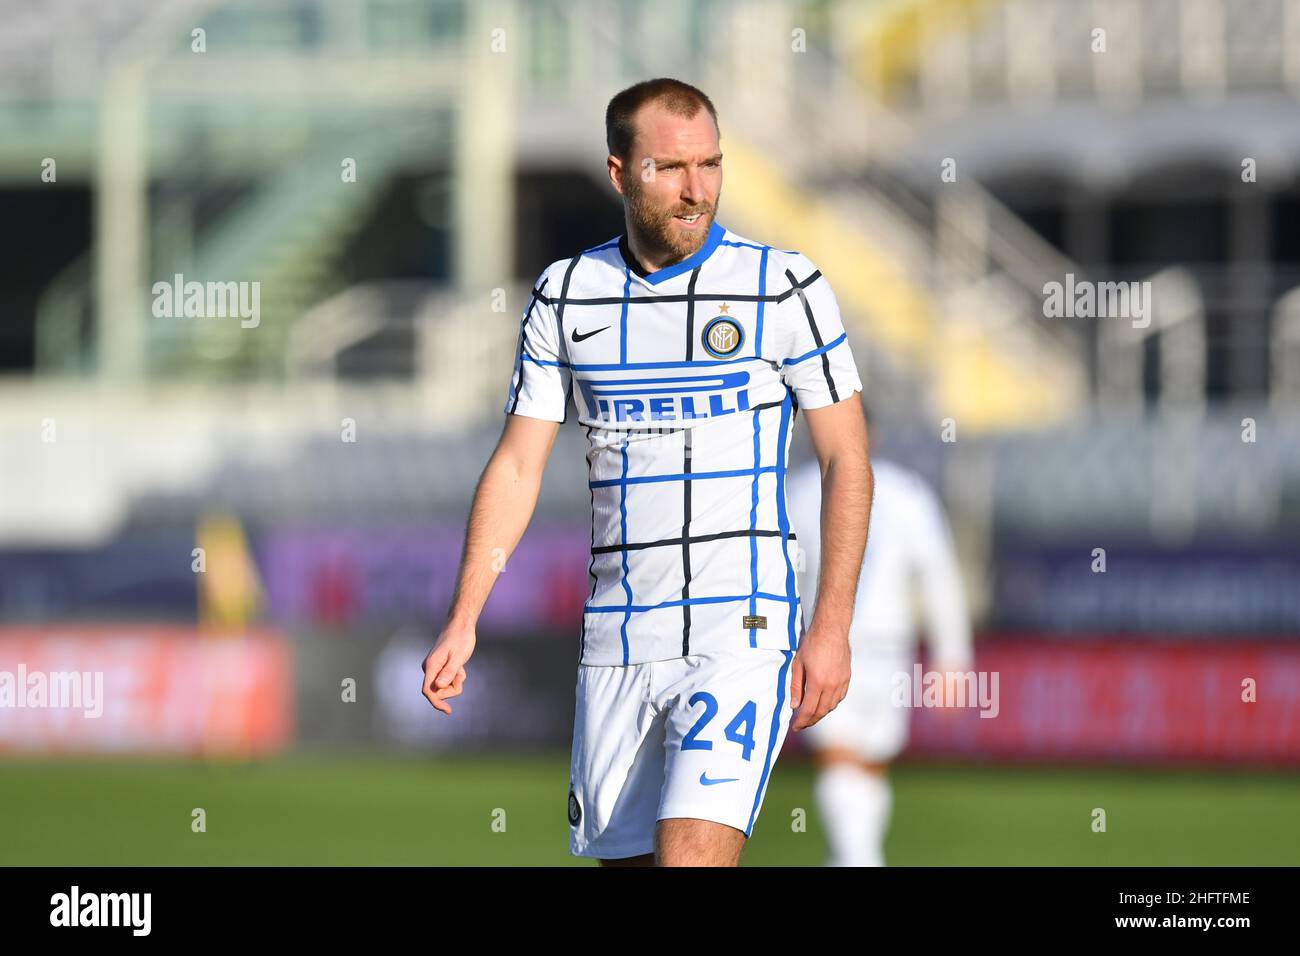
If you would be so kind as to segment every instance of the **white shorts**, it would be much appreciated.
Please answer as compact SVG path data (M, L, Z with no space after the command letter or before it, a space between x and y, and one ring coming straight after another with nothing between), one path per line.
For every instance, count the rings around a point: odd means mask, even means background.
M895 705L890 701L894 676L900 672L910 675L913 659L911 650L901 652L890 649L861 648L854 646L852 650L850 686L845 697L836 708L814 725L802 731L804 741L814 748L841 747L852 751L867 762L889 763L905 748L909 735L910 708Z
M666 818L692 818L720 822L750 835L791 719L790 694L792 651L752 648L731 654L704 654L624 666L579 665L568 809L571 853L578 856L614 859L654 853L656 821Z

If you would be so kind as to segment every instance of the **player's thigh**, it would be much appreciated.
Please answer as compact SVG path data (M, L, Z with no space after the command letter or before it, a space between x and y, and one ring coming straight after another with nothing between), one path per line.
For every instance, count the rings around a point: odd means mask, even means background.
M689 818L665 818L659 820L656 835L656 861L658 866L697 866L722 867L737 866L746 841L745 834L733 827L712 821Z
M664 740L665 778L658 819L678 818L710 821L732 827L745 837L750 836L775 764L788 730L792 711L789 704L792 653L765 649L745 649L731 654L693 655L682 660L679 675L672 685L660 689L660 705L668 714Z

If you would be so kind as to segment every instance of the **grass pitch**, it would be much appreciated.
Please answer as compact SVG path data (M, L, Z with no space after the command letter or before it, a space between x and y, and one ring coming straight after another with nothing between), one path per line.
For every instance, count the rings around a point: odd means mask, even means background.
M250 763L0 760L0 865L595 865L568 855L566 809L568 766L567 757L297 757ZM894 815L885 854L890 865L1296 865L1300 860L1300 776L1279 774L979 768L900 766L894 770ZM826 850L812 794L812 768L802 762L778 763L744 865L820 865ZM1094 807L1106 812L1106 833L1092 832ZM196 808L206 815L206 832L191 831Z

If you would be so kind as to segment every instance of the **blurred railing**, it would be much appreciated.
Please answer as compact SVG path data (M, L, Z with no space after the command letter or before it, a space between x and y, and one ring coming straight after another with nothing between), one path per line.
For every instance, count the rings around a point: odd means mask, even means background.
M516 358L520 319L532 288L526 284L462 295L429 282L391 281L356 285L305 312L293 325L289 335L288 366L290 381L322 387L334 382L367 381L409 385L425 409L431 423L455 431L473 432L500 421L505 404L510 371Z
M1300 417L1300 284L1278 300L1272 319L1271 354L1271 387L1270 392L1272 408L1275 414L1292 418Z
M880 48L869 43L859 46L859 72L873 81L884 98L904 108L936 116L961 114L980 102L1040 103L1058 98L1091 97L1122 105L1149 96L1174 95L1191 99L1215 98L1244 91L1285 90L1300 96L1300 3L1295 0L1006 0L975 5L965 14L951 4L917 3L921 29L889 33L890 43L911 45L907 52L894 51L892 58L915 66L883 77L869 60Z

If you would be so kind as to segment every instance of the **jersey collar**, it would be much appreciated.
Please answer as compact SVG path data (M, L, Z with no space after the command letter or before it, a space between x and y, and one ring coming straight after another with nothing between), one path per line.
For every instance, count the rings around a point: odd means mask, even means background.
M620 236L618 247L625 263L632 272L650 284L655 285L696 268L710 257L721 241L726 231L715 219L711 226L704 243L699 250L686 259L653 272L646 272L637 260L631 255L626 234Z

